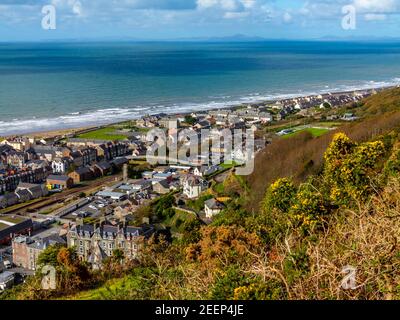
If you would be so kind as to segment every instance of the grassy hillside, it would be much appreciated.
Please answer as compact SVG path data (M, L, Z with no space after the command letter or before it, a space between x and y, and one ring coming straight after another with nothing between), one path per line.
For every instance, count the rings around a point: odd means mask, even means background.
M396 88L392 89L383 91L376 95L372 96L365 100L362 107L360 111L357 112L358 114L363 116L372 115L377 115L400 110L400 88Z
M258 155L256 159L254 173L246 179L252 191L249 195L249 202L248 206L249 210L258 210L260 201L265 193L268 186L275 180L280 177L292 177L297 183L302 182L311 174L316 174L321 171L323 162L323 155L329 143L334 135L339 132L344 132L352 139L358 142L367 141L375 137L389 132L394 129L398 130L400 126L400 88L384 91L365 100L362 106L355 109L362 119L354 123L344 124L336 130L327 133L319 137L304 132L288 139L277 139L263 152Z

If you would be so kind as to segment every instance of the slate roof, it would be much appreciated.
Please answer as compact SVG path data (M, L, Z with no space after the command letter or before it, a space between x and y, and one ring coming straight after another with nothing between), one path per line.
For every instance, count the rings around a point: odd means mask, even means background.
M48 180L61 181L65 182L69 180L70 179L71 179L70 177L63 175L49 175L47 178Z
M211 209L214 210L220 209L221 211L224 207L224 205L215 199L213 198L214 199L210 199L206 201L205 202L205 206L206 206Z

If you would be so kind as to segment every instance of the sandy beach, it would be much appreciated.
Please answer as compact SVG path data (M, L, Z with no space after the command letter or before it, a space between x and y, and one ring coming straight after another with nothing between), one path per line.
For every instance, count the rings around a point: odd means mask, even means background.
M9 135L3 137L6 138L18 136L22 136L38 138L47 139L56 138L60 138L75 135L86 132L109 126L116 125L129 121L138 120L137 119L130 119L122 121L114 122L107 124L95 126L80 127L72 128L62 128L53 130L36 132L28 132L23 134L13 135ZM211 111L221 109L230 110L234 110L242 107L249 106L255 107L275 103L282 100L265 100L263 101L234 105L216 109L214 108L206 111ZM332 92L331 95L336 96L351 94L357 92L366 92L376 90L376 91L393 88L393 86L387 86L385 87L364 89L360 90L346 91L336 92ZM319 94L314 94L312 95L305 95L293 96L292 98L282 99L283 100L291 100L303 98L308 97L314 97ZM193 110L189 112L180 112L182 113L174 112L169 114L170 116L179 115L188 115L197 110ZM330 94L324 93L321 93L321 95L325 96Z

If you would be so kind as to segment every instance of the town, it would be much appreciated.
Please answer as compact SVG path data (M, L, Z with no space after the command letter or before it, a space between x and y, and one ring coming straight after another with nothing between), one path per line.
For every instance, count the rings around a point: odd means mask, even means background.
M144 116L139 119L112 125L75 131L71 133L46 137L27 135L0 138L0 291L5 290L22 281L24 277L33 275L38 268L38 257L48 246L59 245L75 248L80 259L89 263L95 269L101 269L103 261L117 249L122 250L126 259L138 259L143 243L152 236L165 235L169 240L179 235L179 224L186 219L192 219L208 225L215 216L221 214L230 198L220 192L215 192L233 170L251 160L243 150L246 140L227 151L225 144L214 145L212 141L221 141L221 136L228 131L249 130L255 134L253 158L274 139L284 138L305 131L318 135L333 129L339 122L358 120L353 111L342 114L336 112L338 106L348 105L357 106L358 102L377 91L372 90L316 95L232 107L223 109L172 115L162 114ZM198 137L206 129L209 133L209 139L200 139L207 152L200 155L185 155L186 161L148 161L148 151L154 142L148 140L148 133L154 128L163 129L168 140L174 139L178 131L185 129ZM173 212L168 217L138 214L146 206L153 204L161 199L167 199L167 208ZM185 141L174 141L183 147L189 141ZM174 214L179 216L171 226ZM172 129L169 123L176 123Z

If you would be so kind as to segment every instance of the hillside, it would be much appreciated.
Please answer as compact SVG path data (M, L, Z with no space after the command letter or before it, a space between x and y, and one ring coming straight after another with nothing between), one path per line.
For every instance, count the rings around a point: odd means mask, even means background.
M323 155L333 136L339 132L344 132L352 139L358 142L368 141L379 135L385 134L395 129L398 130L400 122L400 88L394 89L383 91L378 94L365 99L362 105L356 108L352 107L343 107L343 111L355 111L360 118L362 119L354 123L344 124L341 127L322 136L314 138L309 133L303 133L290 139L275 139L272 144L257 156L255 163L255 169L252 175L247 177L247 181L252 191L249 195L249 202L248 206L249 210L256 210L260 207L258 205L264 195L267 188L275 179L282 177L292 177L296 183L302 182L311 174L316 174L320 172L323 164Z
M162 238L152 240L144 247L140 260L125 264L118 252L105 263L103 270L93 271L76 259L73 250L64 248L51 248L40 257L41 262L54 265L59 273L57 290L51 292L40 290L40 277L33 278L9 293L3 298L14 299L236 299L240 300L301 299L400 299L400 110L395 106L400 105L400 88L381 93L365 101L358 111L364 118L319 137L314 137L306 132L287 139L276 139L256 160L256 172L245 180L232 174L217 189L219 195L231 199L224 211L208 226L190 220L181 227L182 236L170 244ZM160 214L173 214L170 208L157 206ZM371 110L378 110L378 103L385 105L385 111L372 114Z

